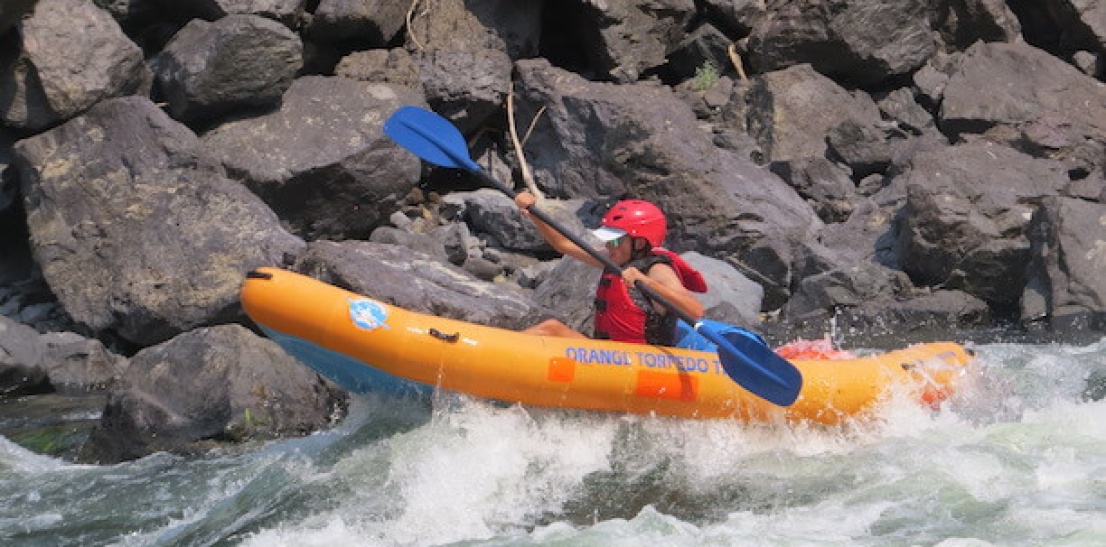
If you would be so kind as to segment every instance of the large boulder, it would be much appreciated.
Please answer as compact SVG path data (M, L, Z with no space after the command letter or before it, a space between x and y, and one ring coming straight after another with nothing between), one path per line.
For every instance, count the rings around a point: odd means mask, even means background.
M1052 197L1044 199L1034 216L1029 232L1032 248L1025 293L1021 298L1022 319L1028 321L1043 321L1057 331L1094 329L1106 333L1106 221L1106 204L1061 197Z
M312 40L319 42L361 46L357 49L377 48L389 44L405 26L407 13L412 6L405 0L321 0L313 13L306 31Z
M0 315L0 396L7 396L58 391L71 394L79 394L108 388L124 373L129 363L126 358L110 351L98 340L86 338L71 332L50 332L41 334L31 328Z
M9 126L35 131L49 127L83 112L98 102L109 98L135 94L148 95L152 82L152 74L144 61L142 50L127 37L110 14L87 0L40 0L35 6L33 13L22 21L18 44L7 42L1 47L9 51L0 52L0 104L0 120ZM74 21L81 21L82 31L73 32Z
M747 277L732 265L724 261L712 258L694 251L681 254L687 262L701 272L709 285L706 293L696 295L704 307L707 318L736 324L751 328L760 323L760 312L765 291L761 285Z
M816 72L811 65L805 64L766 73L755 79L748 93L748 105L747 121L749 133L756 139L771 161L786 161L804 158L825 158L828 151L827 133L843 123L851 122L860 127L874 126L880 119L880 113L874 101L866 95L851 93L832 80Z
M1059 160L1076 176L1083 176L1106 167L1106 84L1084 74L1066 62L1044 51L1023 43L979 43L954 58L946 69L948 79L940 96L939 126L953 137L970 134L982 134L988 139L1015 147L1031 155Z
M153 61L160 90L168 101L170 114L176 119L184 121L209 120L233 111L276 105L303 64L303 46L297 34L278 22L257 15L229 15L214 22L194 19L180 30Z
M306 239L366 238L396 210L400 201L416 184L421 174L421 162L418 157L401 148L383 134L383 124L389 115L403 105L425 105L421 95L411 88L333 77L307 76L296 79L284 95L278 112L227 123L204 134L202 138L210 152L223 163L230 174L253 190L297 233Z
M511 0L436 0L413 19L408 29L406 46L416 60L427 102L467 133L477 130L490 115L500 108L511 84L512 60L537 55L541 32L542 2L519 2Z
M591 37L594 43L589 43L588 53L601 78L621 83L632 83L666 64L669 54L686 38L688 29L696 14L696 6L692 0L634 0L615 2L592 2L599 16L589 14L580 21L584 29L581 35Z
M861 85L877 83L901 75L909 74L924 63L937 49L931 22L935 20L941 3L923 0L801 0L797 1L766 3L768 12L752 31L747 46L751 63L756 70L766 72L800 64L812 64L819 72L841 80L854 82Z
M239 318L238 290L243 274L256 266L279 263L286 253L295 253L303 243L283 230L273 212L246 188L228 179L221 167L189 129L171 119L146 98L135 96L104 101L77 118L46 133L20 141L16 147L33 254L49 286L72 318L93 333L112 332L137 345L158 343L197 326Z
M491 283L484 281L453 265L437 260L433 257L401 246L359 241L332 242L316 241L309 244L293 266L295 270L339 287L413 311L511 329L521 329L536 323L542 313L517 285L506 283Z
M1058 194L1069 183L1066 171L1058 161L1034 158L1007 147L984 141L924 152L915 157L911 171L904 175L907 192L906 205L902 212L898 243L901 265L917 285L961 289L987 302L1002 314L1013 313L1026 283L1025 268L1030 256L1028 229L1034 202Z
M218 442L264 439L307 434L332 424L335 419L344 415L347 395L327 384L308 368L289 356L275 342L259 337L240 325L226 325L195 330L139 352L132 358L130 367L118 386L110 392L100 423L81 451L81 460L96 463L112 463L135 459L155 452L198 453Z

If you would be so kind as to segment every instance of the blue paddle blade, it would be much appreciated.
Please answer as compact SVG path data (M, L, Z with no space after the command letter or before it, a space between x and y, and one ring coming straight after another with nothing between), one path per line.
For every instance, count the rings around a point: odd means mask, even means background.
M727 329L723 331L716 330L711 324L699 324L695 330L717 345L718 355L725 371L733 380L750 392L780 406L790 406L797 398L802 386L802 376L800 371L791 363L777 354L757 335L743 329Z
M398 109L384 124L384 133L395 142L427 162L444 167L460 168L470 171L481 171L480 166L471 160L465 139L458 129L447 119L434 112L414 106L405 106Z

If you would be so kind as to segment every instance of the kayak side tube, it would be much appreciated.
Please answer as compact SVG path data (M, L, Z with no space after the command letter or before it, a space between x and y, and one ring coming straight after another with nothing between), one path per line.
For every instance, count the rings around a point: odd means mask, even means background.
M874 356L840 360L794 360L805 381L796 403L783 409L744 390L726 375L716 354L712 352L598 340L543 337L414 312L341 289L295 272L263 267L249 274L240 294L246 313L286 349L291 342L315 348L315 353L289 351L300 360L347 389L361 393L378 387L387 391L416 393L428 388L439 388L496 400L526 405L699 418L733 418L751 421L810 421L831 425L850 417L862 417L880 401L902 391L921 403L937 404L947 396L971 358L963 347L950 341L922 344Z

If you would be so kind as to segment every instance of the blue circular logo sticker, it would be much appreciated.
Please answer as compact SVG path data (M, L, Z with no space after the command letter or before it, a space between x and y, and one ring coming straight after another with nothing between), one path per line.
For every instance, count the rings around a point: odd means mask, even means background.
M388 328L385 323L388 316L384 306L375 301L367 299L351 299L349 302L349 309L350 317L356 326L366 330L374 330L380 327Z

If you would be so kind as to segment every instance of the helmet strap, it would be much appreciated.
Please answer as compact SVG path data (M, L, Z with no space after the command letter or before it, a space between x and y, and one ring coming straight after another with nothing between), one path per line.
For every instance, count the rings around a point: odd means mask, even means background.
M652 248L651 244L644 238L632 237L631 242L632 247L631 256L634 259L638 259L647 256L650 252Z

